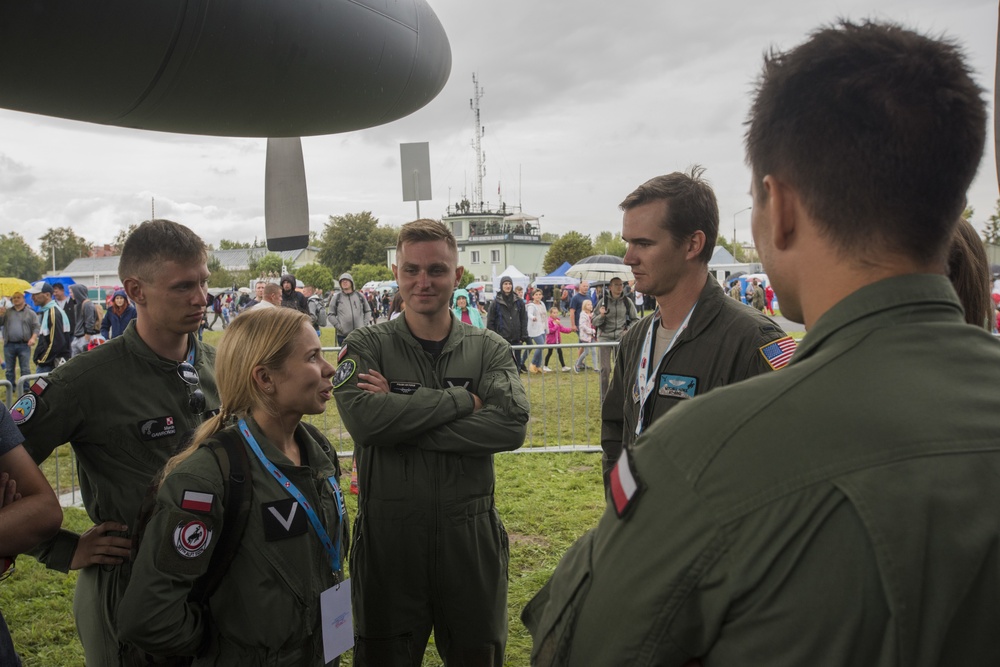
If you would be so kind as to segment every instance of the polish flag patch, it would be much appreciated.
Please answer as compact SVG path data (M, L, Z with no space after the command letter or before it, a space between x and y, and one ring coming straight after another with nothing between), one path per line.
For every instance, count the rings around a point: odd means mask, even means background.
M342 361L347 354L347 348L348 350L346 343L341 347L341 349L338 355L338 363Z
M30 391L37 396L41 396L44 392L48 385L48 381L44 378L39 378L34 381L30 388Z
M203 513L210 513L214 500L214 494L191 491L185 491L181 503L181 508L188 511Z
M644 486L636 473L630 450L625 448L611 472L610 486L612 503L619 518L624 518L634 505L643 490Z

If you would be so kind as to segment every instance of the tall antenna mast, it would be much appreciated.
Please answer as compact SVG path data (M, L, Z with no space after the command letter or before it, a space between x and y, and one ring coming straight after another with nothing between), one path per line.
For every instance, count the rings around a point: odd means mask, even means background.
M482 182L485 175L484 159L481 147L481 138L483 134L483 130L481 123L479 101L485 93L479 87L476 75L474 72L472 76L474 87L474 96L470 101L470 108L473 110L475 118L475 134L473 143L473 147L476 153L477 163L477 168L474 180L474 200L472 203L473 211L482 212L483 208L483 199Z

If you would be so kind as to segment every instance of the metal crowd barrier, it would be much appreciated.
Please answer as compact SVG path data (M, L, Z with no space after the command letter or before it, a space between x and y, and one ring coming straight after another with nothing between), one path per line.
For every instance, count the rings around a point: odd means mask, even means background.
M573 372L579 348L617 347L616 343L566 343L555 345L520 345L511 347L515 352L528 351L525 366L530 365L534 350L541 349L544 357L548 349L562 349L570 371L566 373L554 367L552 372L537 374L527 373L520 376L530 404L530 414L525 445L515 453L534 452L575 451L600 452L600 374L589 367L581 373ZM63 445L43 465L43 469L52 466L55 487L64 506L78 505L80 501L76 476L76 459L72 448ZM353 454L353 440L341 420L335 403L331 400L324 415L306 416L306 420L322 428L341 455L348 457ZM48 374L21 375L16 391L7 380L0 380L0 386L6 387L6 405L9 410L34 380ZM328 361L335 364L340 347L327 347L322 350ZM63 486L68 466L68 483ZM589 351L585 360L592 362Z

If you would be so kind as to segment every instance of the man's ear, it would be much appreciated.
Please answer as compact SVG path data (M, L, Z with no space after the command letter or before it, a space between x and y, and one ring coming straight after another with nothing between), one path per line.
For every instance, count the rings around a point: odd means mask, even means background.
M464 274L464 266L458 266L456 270L455 279L455 283L454 287L457 288L461 279Z
M786 250L795 239L802 211L797 192L787 183L772 175L766 175L762 181L762 185L767 195L767 199L762 203L768 220L772 245L778 250Z
M699 256L703 250L706 242L706 237L703 231L700 230L693 233L689 240L686 255L686 259L693 259Z
M126 278L123 282L123 288L128 298L132 303L142 305L144 306L146 301L142 284L137 278Z

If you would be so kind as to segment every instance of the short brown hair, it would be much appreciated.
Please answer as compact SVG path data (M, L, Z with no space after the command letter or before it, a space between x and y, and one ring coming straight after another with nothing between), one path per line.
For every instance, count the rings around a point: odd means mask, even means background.
M655 201L665 200L667 204L667 214L661 225L679 245L698 231L704 232L706 238L704 247L698 258L706 265L711 259L718 236L719 224L719 212L717 200L711 186L702 176L705 169L698 165L692 165L687 172L675 172L653 178L638 187L618 205L624 211Z
M118 270L119 277L122 282L129 278L151 281L156 266L165 261L173 261L181 263L207 262L207 247L199 236L184 225L165 219L154 219L143 222L130 234L122 249Z
M402 225L399 231L396 248L398 254L405 243L411 243L444 240L457 256L458 251L457 242L453 233L446 225L439 221L428 219L419 219Z
M747 123L746 152L760 200L766 199L761 180L769 174L793 186L805 208L827 238L842 250L861 255L886 247L921 261L943 259L983 152L987 115L981 89L973 80L960 45L950 40L930 38L891 23L842 21L814 32L806 42L788 52L767 53Z

